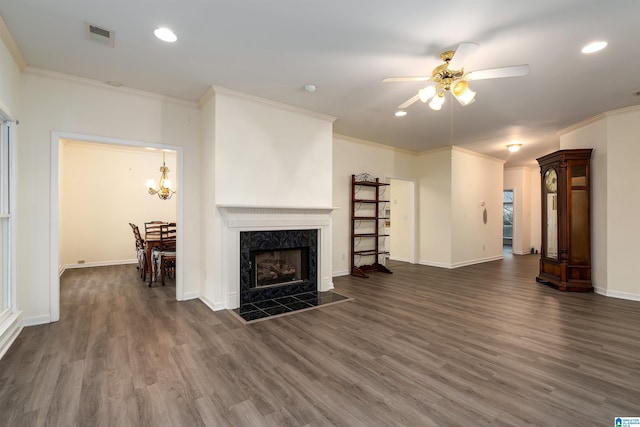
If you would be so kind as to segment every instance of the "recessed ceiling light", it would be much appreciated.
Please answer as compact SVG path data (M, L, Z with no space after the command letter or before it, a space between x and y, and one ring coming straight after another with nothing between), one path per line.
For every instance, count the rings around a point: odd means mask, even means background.
M166 42L170 42L171 43L176 41L177 40L177 36L169 29L164 27L161 27L154 30L154 35L159 39Z
M407 112L405 111L397 111L396 113L395 111L395 116L398 117L403 117L407 115Z
M581 49L582 53L593 53L599 51L603 49L607 46L608 43L604 41L596 41L588 44Z

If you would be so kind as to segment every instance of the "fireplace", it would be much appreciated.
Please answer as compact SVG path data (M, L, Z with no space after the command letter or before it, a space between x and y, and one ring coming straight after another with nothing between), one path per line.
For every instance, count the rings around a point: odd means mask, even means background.
M303 247L301 248L289 248L277 250L260 250L252 251L252 257L251 266L252 270L251 277L251 287L257 287L281 285L306 280L308 280L308 257L309 247Z
M318 259L318 231L313 228L303 230L274 230L244 231L240 233L240 305L309 292L317 291Z

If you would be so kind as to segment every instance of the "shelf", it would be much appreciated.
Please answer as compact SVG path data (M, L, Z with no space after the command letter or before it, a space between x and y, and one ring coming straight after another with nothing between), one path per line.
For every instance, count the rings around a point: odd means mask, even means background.
M384 229L384 223L380 223L381 220L390 221L388 205L389 200L382 200L381 197L385 192L379 189L390 184L380 183L379 179L368 174L364 173L357 176L352 174L351 183L351 275L367 278L369 272L393 273L378 261L385 261L380 256L386 257L389 253L383 246L384 240L379 240L380 237L385 238L389 236ZM361 241L356 239L368 238L362 246L370 249L356 250ZM360 187L368 187L374 189L364 191L359 194L360 198L355 197L361 191ZM361 257L372 263L368 265L363 264ZM362 216L356 216L357 211ZM359 224L362 220L366 224ZM360 233L355 231L360 228ZM356 262L362 264L356 266Z
M386 251L377 251L374 249L369 249L371 250L355 251L354 250L354 254L362 256L382 255L385 255L390 253Z
M391 185L387 183L376 182L370 181L354 181L353 184L359 186L361 186L378 187Z
M364 220L387 220L391 218L385 217L353 217L353 220L359 220L357 221Z
M354 199L353 202L356 203L389 203L389 201L387 200L380 200L362 199Z

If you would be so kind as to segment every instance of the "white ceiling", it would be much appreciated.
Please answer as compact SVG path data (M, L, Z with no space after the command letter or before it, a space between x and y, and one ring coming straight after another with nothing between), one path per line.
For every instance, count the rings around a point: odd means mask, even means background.
M602 112L639 104L640 97L631 95L640 89L640 1L633 0L443 1L411 0L125 0L101 1L79 0L0 0L0 12L28 65L153 92L196 102L212 84L337 117L333 130L339 134L413 150L422 151L452 144L507 160L507 166L535 165L535 158L559 148L557 131ZM525 77L470 82L477 93L476 102L464 108L449 97L441 111L433 111L419 101L409 108L407 117L395 118L396 107L425 85L418 83L381 83L383 77L431 74L443 50L454 49L461 42L474 42L481 46L465 66L466 71L530 63L530 73ZM109 48L85 39L85 22L115 31L115 47ZM152 31L161 25L171 28L178 36L178 42L169 45L156 39ZM599 39L608 41L609 46L599 53L584 55L579 51L584 44ZM511 154L504 147L515 139L525 144L520 152ZM306 83L318 86L315 94L303 91Z

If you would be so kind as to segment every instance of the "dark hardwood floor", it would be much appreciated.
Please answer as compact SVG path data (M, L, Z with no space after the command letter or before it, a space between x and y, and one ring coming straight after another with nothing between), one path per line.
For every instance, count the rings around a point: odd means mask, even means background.
M134 265L68 270L61 280L61 320L57 323L26 328L0 363L0 425L17 426L108 426L459 426L468 425L611 426L615 416L640 416L640 303L589 294L563 293L535 282L537 256L507 256L504 260L451 270L391 262L392 275L374 274L368 280L349 276L334 278L337 291L355 300L246 325L230 312L212 312L199 300L175 302L175 286L149 288L139 280Z

